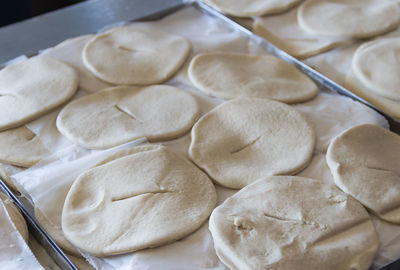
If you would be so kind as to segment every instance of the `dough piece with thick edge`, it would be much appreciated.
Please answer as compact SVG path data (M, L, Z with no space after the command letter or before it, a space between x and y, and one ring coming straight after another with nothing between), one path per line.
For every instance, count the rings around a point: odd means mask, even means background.
M216 203L216 193L215 188L208 176L189 161L164 147L142 149L138 152L130 155L123 156L91 169L81 175L73 184L66 198L62 215L62 228L67 239L76 246L96 256L103 256L126 253L146 248L159 246L179 239L193 232L208 218Z
M217 183L225 187L239 189L264 176L295 174L301 170L309 163L314 149L315 139L314 131L304 117L296 110L288 105L267 99L253 98L242 98L223 103L202 117L194 126L192 130L192 139L189 151L189 157Z
M267 98L287 103L294 103L303 102L311 99L317 95L318 89L314 82L292 65L282 60L272 56L224 53L209 53L197 55L191 62L189 68L189 76L192 83L198 88L209 95L230 99L238 97L252 97Z
M378 248L379 243L377 234L367 212L361 204L332 185L327 184L321 181L308 178L284 176L275 176L263 178L239 191L214 210L210 218L209 226L214 242L215 249L220 260L231 269L243 269L318 270L322 269L333 270L346 270L350 269L365 270L369 268Z
M388 38L380 39L370 42L364 44L358 48L353 57L352 64L352 70L355 75L361 82L364 85L373 92L386 98L395 100L400 102L400 62L399 58L400 54L400 40L399 36L394 38Z
M80 98L67 105L60 113L57 118L57 129L71 141L81 146L93 149L102 149L112 147L144 136L151 141L167 140L180 136L187 132L198 118L199 108L194 97L184 91L177 88L165 85L156 85L142 88L123 86L105 89L97 93Z
M77 89L78 83L78 77L75 71L67 65L57 60L40 56L31 58L22 62L12 65L6 67L0 71L0 131L19 126L32 120L58 106L70 99Z
M327 156L327 163L334 177L336 185L344 191L352 196L377 216L386 221L394 223L400 224L400 136L378 126L366 124L354 127L349 129L338 136L332 141L328 149Z
M235 16L240 17L247 17L259 15L264 15L278 13L285 11L301 1L302 0L238 0L234 1L230 0L203 0L204 2L226 14Z
M40 159L49 154L49 151L45 147L38 137L29 129L25 126L20 126L22 127L15 128L0 132L0 162L21 167L29 167L37 163Z
M183 63L188 55L191 47L189 41L179 36L168 34L155 29L138 24L134 24L129 26L113 28L105 33L97 35L87 43L83 51L83 60L86 67L98 77L103 80L112 84L145 85L160 83L165 81L171 77L180 67Z
M0 192L0 200L3 204L11 220L15 226L15 227L25 241L26 242L28 242L29 236L29 232L27 228L26 222L17 206L15 205L14 204L12 200L8 197L4 193Z
M378 35L393 29L400 23L400 7L398 1L388 0L365 0L361 1L357 0L308 0L301 4L298 11L298 20L300 27L309 32L315 34L352 37L357 38L366 38Z

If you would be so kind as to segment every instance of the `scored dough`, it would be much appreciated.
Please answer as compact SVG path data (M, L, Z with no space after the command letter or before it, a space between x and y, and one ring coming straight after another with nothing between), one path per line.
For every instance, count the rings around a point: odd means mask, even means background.
M390 38L380 39L370 42L364 44L358 48L353 57L352 66L352 71L361 82L364 85L369 89L377 94L389 99L400 101L400 75L400 37L396 38Z
M113 86L103 81L102 81L92 74L85 66L83 62L82 56L82 52L87 42L93 38L93 35L85 35L74 38L68 39L51 48L45 50L41 55L59 60L60 60L74 68L77 71L79 79L79 87L84 90L90 92L95 92L102 89L107 88Z
M145 85L160 83L165 81L171 77L180 67L183 63L188 55L190 50L190 43L185 39L178 36L165 33L155 29L135 24L130 26L113 28L105 33L97 35L85 45L82 56L85 66L98 77L107 82L114 84L122 84Z
M301 170L309 163L314 149L315 139L314 131L302 115L290 106L279 102L257 98L245 98L231 100L220 105L202 117L194 126L192 130L192 139L189 150L189 156L199 167L206 171L213 180L222 186L239 189L253 182L261 177L274 175L293 174Z
M66 198L62 215L62 228L66 237L76 246L96 256L103 256L126 253L146 248L159 246L179 239L189 234L195 230L206 220L216 204L216 191L208 176L187 160L164 147L157 147L122 157L86 171L74 182Z
M49 154L49 151L45 147L37 136L29 129L25 125L17 128L7 130L0 133L0 162L17 166L22 167L29 167L37 163L40 159Z
M228 99L239 97L253 97L268 98L287 103L292 103L303 102L313 98L317 95L318 89L314 82L292 65L276 57L265 55L257 55L222 53L207 53L197 55L190 63L188 74L191 81L195 86L209 95L220 97Z
M298 11L298 23L303 29L311 33L317 34L339 36L345 36L357 38L366 38L375 36L393 29L400 23L400 8L397 1L389 0L365 0L361 1L357 0L308 0L301 4Z
M204 2L217 9L229 15L240 17L247 17L259 15L263 15L277 13L282 12L290 8L302 0L238 0L234 1L230 0L203 0Z
M17 230L25 241L26 242L28 242L29 238L29 232L27 227L26 222L18 208L8 196L1 192L0 193L0 200L3 204L11 220L15 226Z
M194 97L184 91L174 87L163 85L156 85L148 87L138 88L123 86L105 89L97 93L80 98L67 105L60 113L57 118L57 127L61 133L76 144L93 149L102 149L115 146L144 136L151 141L171 139L182 135L190 129L198 117L199 108Z
M70 67L60 61L40 56L31 58L22 62L12 65L6 67L0 71L0 131L19 126L36 118L70 99L77 89L78 79L76 72Z
M344 132L333 140L328 148L327 157L327 162L334 177L336 185L344 191L352 196L376 215L386 221L399 224L400 222L400 136L375 125L366 124L351 128Z
M346 270L350 269L367 270L375 255L379 244L377 234L366 210L358 202L335 187L310 178L282 176L264 178L242 189L214 210L210 218L209 227L214 240L214 244L218 257L231 269L306 269L310 270L319 269Z

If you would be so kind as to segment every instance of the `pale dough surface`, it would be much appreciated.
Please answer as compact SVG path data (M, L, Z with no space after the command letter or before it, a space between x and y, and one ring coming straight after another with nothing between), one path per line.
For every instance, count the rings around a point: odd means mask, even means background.
M94 74L101 79L112 84L146 85L160 83L165 81L171 77L182 65L189 53L191 47L189 41L179 36L168 34L152 28L134 24L129 26L113 28L105 33L96 35L86 45L83 51L83 60L86 67Z
M172 139L187 132L198 118L199 108L194 97L184 91L177 88L165 85L156 85L154 86L138 88L123 86L105 89L97 93L80 98L67 105L60 113L57 118L57 129L65 136L74 143L92 149L103 149L118 145L144 136L151 141Z
M319 269L346 270L350 269L367 270L372 262L378 248L378 237L366 210L356 200L342 192L334 186L328 185L321 181L302 177L276 176L263 178L239 191L214 210L210 218L209 227L213 237L217 255L230 269L309 269Z
M22 62L12 65L6 67L0 71L0 131L19 126L36 118L42 114L47 112L70 99L77 89L78 83L78 77L75 71L67 65L57 60L44 57L34 57Z
M352 71L360 82L373 92L386 98L395 100L400 102L400 75L400 37L380 39L370 42L364 44L358 48L353 57L352 66Z
M234 1L230 0L203 0L204 2L217 9L229 15L240 17L247 17L259 15L263 15L277 13L282 12L290 8L302 0L238 0Z
M252 30L255 34L264 38L286 52L297 58L304 58L321 53L350 42L349 38L341 37L336 37L311 34L304 30L298 25L297 18L297 8L296 8L284 13L270 16L256 17L254 19Z
M327 0L323 1L319 0L309 0L302 3L298 11L298 20L300 27L309 32L315 34L338 36L344 36L358 38L366 38L378 35L393 29L400 23L400 7L398 1L388 0Z
M62 215L62 228L66 237L76 246L96 256L104 256L125 253L146 248L159 246L179 239L195 231L206 220L216 204L216 193L215 188L208 176L189 161L165 148L165 147L146 150L134 154L121 157L89 170L81 175L73 184L66 198Z
M344 191L352 196L376 215L386 221L399 224L400 222L400 136L396 134L377 126L371 125L361 125L352 128L344 132L333 140L328 149L327 156L327 162L334 177L336 185Z
M15 205L14 205L13 201L0 191L0 199L4 206L11 220L15 226L17 230L25 241L26 242L28 242L29 238L29 234L26 222L17 206Z
M40 159L49 154L49 151L45 147L37 136L29 129L25 126L20 126L22 127L15 128L0 132L0 162L17 166L22 167L29 167L37 163Z
M226 187L239 189L253 182L261 177L274 175L295 174L306 166L312 157L315 141L314 130L300 113L288 105L267 99L253 98L242 98L232 100L224 103L203 116L194 126L191 133L192 139L189 150L189 156L198 166L208 173L215 182Z
M209 95L230 99L238 97L252 97L267 98L287 103L294 103L303 102L313 98L317 95L318 89L314 82L292 65L278 58L267 55L256 55L223 53L198 54L191 62L188 71L191 82L198 88Z
M44 51L41 55L60 60L74 68L77 72L79 79L79 87L84 90L90 92L96 92L102 89L110 87L111 85L99 79L88 70L85 66L83 62L82 55L83 49L88 41L92 39L94 35L85 35L74 38L68 39L60 43L54 47L48 49Z

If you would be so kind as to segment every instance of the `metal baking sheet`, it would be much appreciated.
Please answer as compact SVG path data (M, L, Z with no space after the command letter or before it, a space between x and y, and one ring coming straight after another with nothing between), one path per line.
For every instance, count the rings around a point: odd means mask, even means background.
M257 39L261 45L270 53L294 65L312 78L321 87L338 93L359 101L375 109L372 105L358 97L349 91L263 39L255 35L250 31L217 11L198 1L187 1L173 0L169 1L157 0L140 1L134 0L99 0L84 3L28 20L24 22L0 29L0 63L22 54L29 55L35 54L41 49L52 46L66 39L74 36L96 32L105 27L122 21L154 20L170 14L187 5L195 6L203 12L211 16L216 17L225 22L227 26L240 31L252 39ZM34 218L31 210L32 206L26 199L16 197L0 179L0 186L15 202L27 220L30 229L53 258L62 269L77 269L57 245L40 226ZM398 133L400 132L400 122L381 112L389 120L392 130ZM396 269L400 262L399 260L381 268L387 270ZM10 41L15 40L16 36L24 36L16 40L24 45L12 47ZM25 36L20 33L31 33ZM38 32L46 32L39 35ZM75 23L69 24L72 20Z

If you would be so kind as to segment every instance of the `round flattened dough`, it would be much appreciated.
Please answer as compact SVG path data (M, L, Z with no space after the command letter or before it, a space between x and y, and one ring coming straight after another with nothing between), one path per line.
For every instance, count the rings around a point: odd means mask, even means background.
M190 51L190 43L185 39L181 37L138 25L114 28L103 34L97 35L87 43L83 51L83 60L86 67L98 77L107 82L114 84L121 84L146 85L160 83L165 81L171 77L180 67L187 57Z
M400 136L396 134L377 126L367 124L351 128L344 132L333 140L328 149L327 156L327 162L334 177L336 185L344 191L352 196L376 215L386 221L399 224L400 222Z
M26 242L28 242L29 238L29 232L27 227L26 222L17 206L15 205L14 205L13 201L4 194L0 192L0 199L4 205L11 220L15 226L17 230Z
M70 67L60 61L44 57L34 57L22 62L12 65L6 67L0 71L0 131L19 126L34 119L42 114L47 112L70 99L77 89L78 83L78 78L76 72Z
M287 103L292 103L303 102L313 98L317 95L318 89L314 82L290 64L282 60L272 56L223 53L210 53L197 55L191 62L189 68L189 76L192 83L198 88L209 95L230 99L238 97L252 97L267 98Z
M42 158L50 152L45 148L45 147L40 140L30 129L25 126L22 126L17 128L7 130L0 133L0 162L17 166L22 167L29 167L35 164Z
M319 180L299 177L276 176L264 178L242 189L214 210L210 218L209 227L214 240L214 244L218 257L231 269L330 269L338 270L359 269L368 269L376 253L379 243L375 229L367 213L361 204L332 185L328 185Z
M205 115L195 124L192 130L192 139L189 151L190 158L201 168L206 171L211 178L220 185L230 188L241 188L253 182L261 177L274 175L293 174L304 168L309 162L312 156L315 142L315 136L314 131L302 115L288 105L267 99L251 98L243 98L226 102L216 108Z
M159 246L181 238L196 230L206 220L216 204L216 191L210 179L192 163L165 148L166 147L145 151L122 157L91 169L81 175L73 184L66 198L62 215L62 226L65 236L76 246L96 256L103 256L126 253L146 248Z
M361 1L357 0L307 0L299 7L298 14L298 23L303 29L311 33L317 34L339 36L345 36L357 38L366 38L378 35L395 28L400 23L400 9L398 1L388 0L365 0Z
M230 0L203 0L204 2L221 11L229 15L240 17L247 17L261 15L272 14L282 12L290 8L302 0L238 0L234 1Z
M387 38L383 39L379 39L365 44L358 48L354 55L352 63L352 70L355 75L361 82L364 85L369 89L377 94L389 99L400 101L400 87L399 89L400 81L400 38Z
M189 130L197 119L199 114L199 108L194 97L184 91L174 87L163 85L156 85L151 87L137 88L123 86L105 89L97 93L80 98L67 105L60 113L57 118L57 129L70 140L79 145L93 149L103 149L118 145L144 136L151 141L171 139L182 135Z

